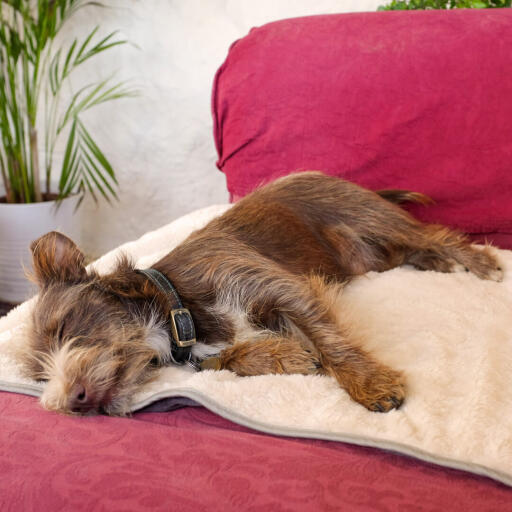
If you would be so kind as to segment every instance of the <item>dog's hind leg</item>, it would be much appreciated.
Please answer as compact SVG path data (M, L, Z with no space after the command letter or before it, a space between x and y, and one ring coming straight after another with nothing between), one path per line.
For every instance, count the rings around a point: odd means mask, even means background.
M348 229L341 223L326 234L337 241L330 244L339 247L342 258L347 249L342 240L350 240L349 247L358 249L351 255L343 265L350 270L353 265L357 273L357 264L362 263L364 269L382 271L408 262L420 269L447 272L456 271L458 266L464 268L482 279L502 281L503 273L490 247L479 248L473 245L467 236L443 226L434 224L425 224L417 220L404 210L387 200L385 194L379 198L374 197L370 207L365 207L360 213L360 221L352 219L351 227L354 241L342 231ZM390 197L397 201L400 197L398 193L390 192ZM360 249L357 244L358 240L364 243Z
M501 281L503 277L503 272L496 258L488 246L481 248L472 245L466 236L439 225L421 225L410 237L410 243L406 251L405 263L409 263L422 270L433 270L443 272L452 272L460 266L482 279Z

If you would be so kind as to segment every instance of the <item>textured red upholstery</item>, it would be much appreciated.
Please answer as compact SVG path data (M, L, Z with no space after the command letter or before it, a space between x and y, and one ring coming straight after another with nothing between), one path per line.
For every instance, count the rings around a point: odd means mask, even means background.
M217 73L213 94L214 131L219 156L218 166L226 175L232 199L239 199L259 184L298 169L323 170L373 189L401 188L423 192L434 198L437 204L429 207L414 207L414 213L426 221L446 223L467 232L495 239L504 247L512 247L512 51L512 9L489 9L479 10L382 12L319 16L279 21L256 29L233 45L225 62Z
M456 510L481 512L507 510L512 498L512 490L488 479L453 470L447 470L391 453L332 442L273 437L243 428L216 416L202 408L189 408L169 413L135 414L133 418L125 419L103 417L71 418L42 410L32 397L0 392L0 507L2 511L170 511L311 511L330 510L373 511L419 510L423 511Z

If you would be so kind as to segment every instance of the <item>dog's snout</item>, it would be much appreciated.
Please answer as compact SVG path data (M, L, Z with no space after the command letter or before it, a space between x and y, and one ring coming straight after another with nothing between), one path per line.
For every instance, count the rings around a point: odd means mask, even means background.
M85 385L82 383L76 383L73 387L70 394L70 398L69 409L74 413L83 413L90 412L94 407L94 400L92 395Z

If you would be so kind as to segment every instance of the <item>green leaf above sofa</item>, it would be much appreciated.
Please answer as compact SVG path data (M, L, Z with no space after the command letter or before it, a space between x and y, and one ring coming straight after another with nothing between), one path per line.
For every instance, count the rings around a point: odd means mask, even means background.
M415 10L438 9L472 8L496 8L511 7L512 0L392 0L391 2L378 8L379 11L402 10Z

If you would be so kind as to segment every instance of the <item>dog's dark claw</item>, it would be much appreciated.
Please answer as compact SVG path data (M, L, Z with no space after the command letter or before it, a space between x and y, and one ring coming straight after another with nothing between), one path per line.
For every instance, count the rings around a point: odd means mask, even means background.
M403 402L404 401L395 397L393 397L392 396L391 401L397 410L398 409L399 409Z
M370 408L373 412L387 412L392 409L399 409L403 402L403 399L396 397L390 397L386 399L387 403L383 404L378 402L373 403Z

